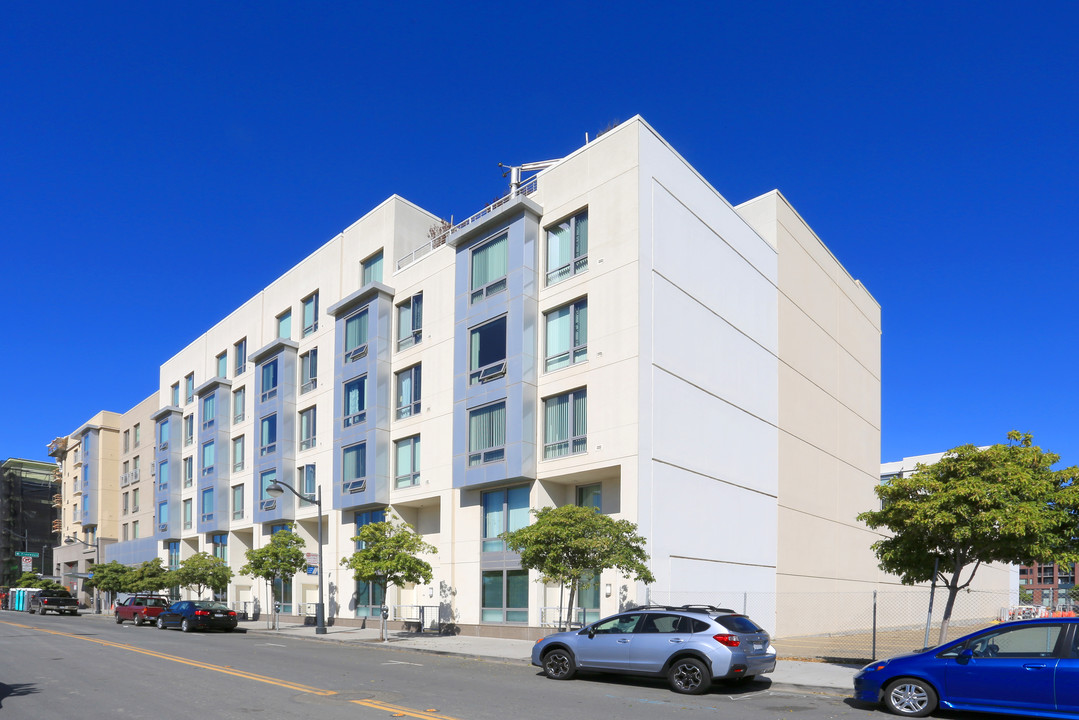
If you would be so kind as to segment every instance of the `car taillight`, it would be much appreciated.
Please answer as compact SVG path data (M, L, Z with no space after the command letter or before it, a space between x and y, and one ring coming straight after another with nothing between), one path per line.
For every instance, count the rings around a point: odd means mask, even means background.
M195 616L208 616L212 613L206 610L196 610L194 613Z
M730 647L737 647L740 645L740 641L736 635L726 634L718 634L713 636L713 639L725 646Z
M229 617L233 617L236 616L236 612L234 611L229 611L228 614Z

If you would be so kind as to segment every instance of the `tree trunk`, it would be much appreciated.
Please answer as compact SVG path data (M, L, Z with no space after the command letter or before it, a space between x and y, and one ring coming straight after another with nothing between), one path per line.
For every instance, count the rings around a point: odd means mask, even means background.
M947 586L948 594L942 619L938 641L938 644L943 644L946 640L947 633L954 605L959 591L958 584L958 573L954 573L949 580Z
M572 624L575 598L577 586L577 582L575 578L570 584L570 588L567 611L567 622L564 630L569 628Z

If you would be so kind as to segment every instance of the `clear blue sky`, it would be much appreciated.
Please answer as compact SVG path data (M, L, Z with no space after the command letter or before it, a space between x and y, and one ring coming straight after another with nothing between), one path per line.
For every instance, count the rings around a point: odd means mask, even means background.
M0 363L0 456L45 459L49 440L74 430L101 408L123 412L156 390L160 364L317 247L394 192L443 217L465 217L506 191L497 165L563 157L610 123L641 114L733 204L778 187L883 307L882 460L1001 440L1009 429L1032 431L1040 444L1079 465L1079 424L1069 408L1077 394L1076 345L1079 5L1065 2L763 3L272 3L8 2L0 28L0 294L8 316Z

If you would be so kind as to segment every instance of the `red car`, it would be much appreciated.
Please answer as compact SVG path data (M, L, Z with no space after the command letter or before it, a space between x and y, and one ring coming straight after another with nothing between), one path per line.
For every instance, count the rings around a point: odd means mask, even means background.
M147 623L153 623L160 614L169 604L168 598L157 596L134 595L128 598L115 607L115 623L120 624L126 620L131 621L137 626Z

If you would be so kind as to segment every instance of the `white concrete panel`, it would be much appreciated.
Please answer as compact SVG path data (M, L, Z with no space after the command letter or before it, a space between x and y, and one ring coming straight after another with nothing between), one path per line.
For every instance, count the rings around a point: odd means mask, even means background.
M778 432L775 426L658 369L653 369L654 417L663 419L653 425L653 457L666 463L773 496L778 492Z

